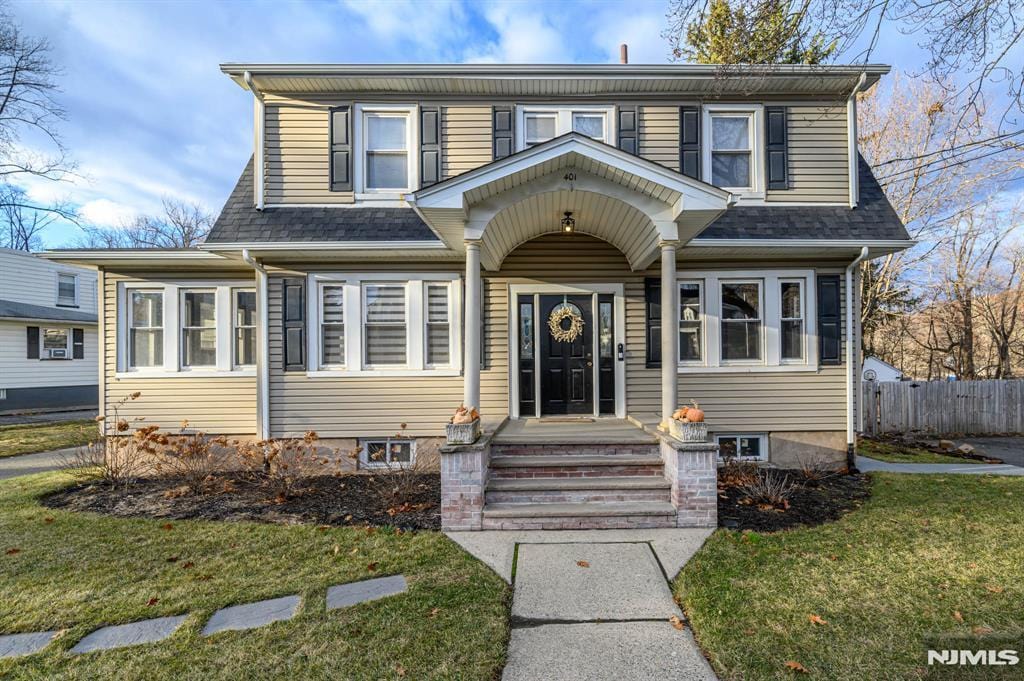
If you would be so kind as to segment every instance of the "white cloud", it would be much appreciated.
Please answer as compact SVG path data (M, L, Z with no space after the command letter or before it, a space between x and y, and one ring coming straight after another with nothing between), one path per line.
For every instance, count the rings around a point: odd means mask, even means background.
M627 14L616 10L599 14L592 35L593 43L606 54L609 63L619 63L619 44L626 43L629 49L629 61L633 64L660 64L668 62L670 50L667 41L661 35L666 26L666 20L663 8L644 12L638 7L630 6L631 11Z
M511 5L497 5L489 7L484 15L491 28L497 35L497 39L480 46L471 46L465 53L466 62L527 64L538 63L569 63L573 61L574 38L568 38L575 32L560 29L552 22L558 19L543 10L551 4L532 5L525 3L518 3Z
M78 211L87 224L95 226L121 226L136 217L138 213L131 207L103 198L89 201L83 204Z

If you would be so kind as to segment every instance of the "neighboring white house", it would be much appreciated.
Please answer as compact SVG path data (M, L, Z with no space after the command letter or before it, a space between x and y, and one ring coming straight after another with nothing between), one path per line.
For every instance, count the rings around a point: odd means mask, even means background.
M98 402L97 274L94 270L61 263L55 263L22 251L0 249L0 413L80 407L95 407Z
M862 376L864 381L891 382L904 380L904 374L896 367L875 357L867 356L863 362L863 371Z

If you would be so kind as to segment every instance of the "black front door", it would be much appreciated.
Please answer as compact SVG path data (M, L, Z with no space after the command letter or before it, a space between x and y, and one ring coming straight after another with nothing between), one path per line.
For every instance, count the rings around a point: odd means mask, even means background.
M592 295L540 295L537 334L539 338L540 361L541 415L574 414L593 414L593 324ZM582 320L582 328L570 339L564 336L559 340L548 326L553 312L568 308L571 315L563 312L560 327L565 334L572 336L573 319Z

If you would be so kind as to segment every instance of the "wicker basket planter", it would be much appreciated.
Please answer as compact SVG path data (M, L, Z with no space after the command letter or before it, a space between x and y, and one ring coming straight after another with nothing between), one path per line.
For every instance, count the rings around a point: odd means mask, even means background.
M478 439L481 433L480 426L480 419L478 418L471 422L466 424L458 424L450 423L446 425L446 435L448 444L472 444Z
M684 442L703 442L707 441L707 424L704 422L686 422L675 419L669 419L669 431L672 436L677 439Z

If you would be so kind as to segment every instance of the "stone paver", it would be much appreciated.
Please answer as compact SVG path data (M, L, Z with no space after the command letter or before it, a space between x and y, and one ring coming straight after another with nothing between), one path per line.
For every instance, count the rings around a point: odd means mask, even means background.
M76 452L78 448L68 448L52 451L6 457L0 457L0 480L31 474L51 471L60 469L69 458Z
M713 529L656 529L612 530L503 531L447 532L447 536L464 548L469 553L489 566L509 584L512 580L512 570L516 544L614 542L649 542L668 576L673 579L686 563L712 533Z
M575 621L651 619L664 620L681 613L673 600L665 578L649 545L642 543L572 543L568 544L522 544L519 549L512 613L513 621Z
M407 591L407 584L403 574L329 587L327 594L327 610L332 610L382 598Z
M508 652L508 661L502 677L503 681L535 681L539 679L557 679L561 681L646 681L652 679L699 681L713 681L716 677L697 647L689 629L678 631L668 622L648 622L556 624L513 629Z
M1024 475L1024 468L1010 465L970 464L914 464L886 462L859 456L856 458L857 468L863 472L881 472L927 474L949 474L980 475L984 474L1018 476Z
M14 657L32 654L45 648L53 639L57 635L57 631L28 633L5 635L0 635L0 658Z
M171 636L186 619L187 615L158 618L120 625L110 626L99 629L89 634L79 641L72 649L71 653L84 653L100 650L105 650L161 641Z
M300 596L294 595L223 608L215 612L202 630L202 636L208 636L222 631L233 630L243 630L255 628L279 621L291 619L295 614L300 603Z

